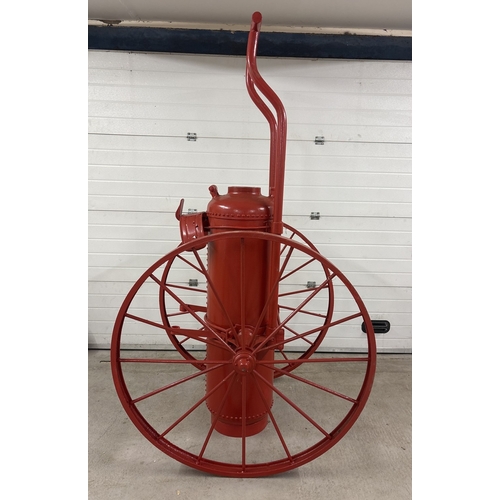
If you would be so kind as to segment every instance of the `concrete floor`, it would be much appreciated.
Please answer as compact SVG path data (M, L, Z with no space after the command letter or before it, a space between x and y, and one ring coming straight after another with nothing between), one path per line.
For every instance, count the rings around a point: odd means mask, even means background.
M109 351L89 350L89 500L148 500L176 498L194 500L204 499L271 500L278 498L354 500L402 500L411 499L411 355L378 355L376 378L368 403L351 430L332 448L318 458L296 469L277 475L261 478L226 478L213 476L185 466L164 454L145 439L131 422L119 402L111 377Z

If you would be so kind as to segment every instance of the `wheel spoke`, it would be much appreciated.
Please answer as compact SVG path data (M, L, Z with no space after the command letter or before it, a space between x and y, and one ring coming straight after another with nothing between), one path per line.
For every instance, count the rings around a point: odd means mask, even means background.
M247 389L247 375L243 375L242 378L242 444L241 448L242 462L242 471L244 472L246 468L246 435L247 431L246 426L247 411L246 407Z
M326 286L328 285L335 276L335 273L332 273L319 287L315 288L313 292L284 320L273 330L267 336L262 342L260 347L255 350L254 354L258 352L263 349L265 345L279 330L281 328L287 323L308 303ZM280 345L284 343L282 342L275 345ZM324 327L322 327L318 330L320 330Z
M177 258L180 260L184 262L197 271L202 274L204 274L202 270L195 265L195 264L191 262L187 259L183 257L181 256L183 255L177 255Z
M286 361L287 360L289 359L286 355L282 348L281 347L277 347L279 348L277 349Z
M292 231L292 233L290 237L289 236L289 240L292 240L297 233L294 231ZM283 247L280 252L280 256L282 255L286 247L286 245L283 245ZM289 247L292 248L294 247Z
M279 275L281 277L290 259L292 254L295 248L290 246L286 256L281 265L281 269ZM280 257L281 256L285 248L284 246L280 253ZM280 281L283 279L285 278L281 278Z
M186 303L180 306L180 313L184 313L188 312L188 309L186 309L186 305L191 311L196 312L206 313L207 312L207 308L208 307L194 304L186 304ZM173 313L172 315L169 316L173 316Z
M256 332L260 327L265 317L270 304L271 304L274 295L278 288L282 276L284 272L289 259L294 249L295 248L291 247L280 269L276 280L270 289L268 295L267 299L260 316L255 327ZM250 347L253 347L257 336L254 336L251 343L250 342Z
M267 402L260 386L260 384L254 373L252 372L255 381L255 385L263 402L267 412L272 422L277 434L279 439L290 462L293 461L292 457L277 423L273 414L271 408Z
M221 381L210 391L206 393L204 397L200 400L188 410L160 435L160 437L164 437L167 434L189 415L204 402L217 390L231 377L234 376L234 371L232 371Z
M216 342L212 342L207 336L207 332L205 335L202 334L203 330L196 330L176 328L170 328L166 327L162 324L157 323L128 313L126 313L124 317L140 322L165 330L171 335L181 335L187 337L181 342L179 344L186 342L189 338L197 340L209 345L220 346Z
M269 382L261 375L256 371L254 371L255 375L256 375L277 394L307 420L323 434L327 437L331 438L330 434L326 431L314 420L278 389L274 385Z
M281 278L280 281L282 281L294 274L308 265L313 262L315 262L315 260L313 257L306 262L302 264L298 267L288 273Z
M210 276L201 259L197 250L193 250L196 259L201 269L202 274L204 275L206 279L208 284L211 288L212 292L213 293L229 323L231 329L236 342L239 342L238 336L234 325L216 289L213 284L213 281Z
M311 289L309 288L303 288L305 289L301 289L289 292L286 292L279 294L280 299L282 297L293 295L306 293L310 293ZM319 288L318 286L315 290Z
M288 326L284 326L284 329L288 331L293 334L294 337L287 339L287 343L299 339L301 339L308 343L312 346L315 344L305 336L300 336L303 335L296 332ZM284 341L279 344L279 345L283 345Z
M222 346L234 354L234 351L220 335L201 318L186 304L174 293L164 284L153 275L150 275L153 280L165 291L175 300L186 309L189 314L194 318L203 326L207 329L223 344Z
M165 286L168 286L169 288L173 288L190 291L191 292L195 292L207 294L207 290L203 289L199 289L199 288L180 285L175 284L171 283L165 283ZM156 277L154 277L155 281L157 281Z
M219 344L213 341L211 343L211 337L209 336L209 332L203 329L191 329L176 327L167 327L166 330L170 335L174 335L176 336L180 335L192 339L197 340L204 343L209 344L216 346L219 346Z
M183 316L189 314L188 311L184 310L181 310L181 311L173 313L167 314L166 312L166 317L169 318L171 318L179 316Z
M289 358L288 357L286 361L282 360L271 360L267 361L261 360L262 361L257 360L255 364L291 364L314 363L325 363L348 362L367 362L371 359L367 357L355 357L357 358L349 357L344 358L311 358L303 359L299 358L297 359Z
M223 364L219 364L197 372L181 379L175 382L159 388L131 401L132 404L135 404L148 398L170 389L180 384L196 378L212 371L223 366Z
M241 319L240 317L241 329L241 341L239 344L240 347L246 347L246 334L245 330L246 326L246 291L245 268L245 241L242 237L240 240L240 299L241 307L240 311Z
M324 319L327 318L327 315L316 313L309 311L300 310L299 312L302 314L304 314L322 318ZM281 309L290 310L292 311L296 309L295 308L287 306L282 305L279 305L280 310Z
M236 377L234 376L231 381L227 390L222 399L214 418L213 418L211 426L208 432L197 459L198 464L199 463L205 451L209 441L215 428L217 422L228 397L231 391L235 381ZM235 372L232 373L235 375Z
M207 345L211 345L217 347L222 347L215 339L210 338L205 330L199 330L179 328L171 328L167 327L166 330L169 335L177 337L179 335L187 337L181 342L178 342L179 345L186 342L189 338L200 342Z
M266 364L262 364L267 368L272 370L277 371L282 374L290 377L298 381L306 384L326 392L330 394L338 397L348 401L354 404L358 403L358 401L348 396L333 390L327 388L323 386L304 378L297 375L284 370L278 368L274 366L269 366Z
M144 318L140 317L127 313L123 316L130 319L147 324L151 326L165 330L165 328L163 324L161 324L148 320Z
M167 359L141 358L119 358L119 363L142 363L165 364L187 364L192 365L194 360L178 359L173 360ZM198 360L194 359L204 364L217 364L221 365L226 364L230 364L232 361L222 360Z
M296 336L265 347L269 349L275 348L284 344L292 342L298 339L308 340L304 337L306 337L324 329L328 329L356 318L362 316L362 312L355 314L327 324L317 327L306 332L301 334L296 334ZM287 328L294 333L293 331Z

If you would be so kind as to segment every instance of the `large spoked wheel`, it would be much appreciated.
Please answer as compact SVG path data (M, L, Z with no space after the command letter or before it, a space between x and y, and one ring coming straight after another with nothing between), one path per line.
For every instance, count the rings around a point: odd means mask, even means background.
M144 436L167 455L188 466L213 474L232 477L260 477L288 471L319 457L337 443L355 423L367 401L374 380L376 353L375 337L368 313L356 290L335 266L310 247L288 238L260 232L237 231L211 235L180 246L150 267L132 287L117 316L111 344L111 361L114 383L123 407L132 421ZM239 243L241 260L254 240L266 240L269 245L281 245L281 264L273 287L278 290L281 313L278 326L258 342L242 344L232 341L205 320L204 287L211 284L200 242L208 244L229 238ZM204 283L198 281L199 291L174 280L186 265L205 277ZM168 332L177 329L177 336L196 346L187 360L182 349L168 350ZM232 423L235 430L230 436L219 432L218 423L224 417L228 406L239 409ZM146 335L151 335L151 343L158 345L158 351L127 352L127 348ZM177 304L177 312L168 313L168 327L162 317L163 309L152 301L159 289L167 296L165 311L173 311L170 300ZM253 409L257 407L263 409L264 429L257 433L252 433ZM331 296L331 286L335 291L335 308L325 325L324 304ZM357 354L341 354L347 345L355 345ZM202 301L191 301L189 294L198 294ZM286 335L278 339L276 333L281 329ZM322 332L321 342L315 344L318 332ZM309 281L317 283L309 288L303 285ZM207 350L220 354L207 357ZM168 267L168 280L162 280ZM362 321L367 332L361 332ZM290 262L292 271L287 271Z
M177 283L178 290L183 289L182 300L191 300L193 306L197 312L206 312L206 288L196 288L201 284L206 285L209 279L207 271L203 264L204 253L195 255L195 259L187 259L185 255L177 260L172 259L165 265L161 281L164 284L171 282L175 283L176 275L180 277L182 266L186 276L190 276L189 282L196 285L190 287ZM189 312L185 306L175 301L169 300L169 294L161 287L159 291L160 310L167 334L172 344L181 354L185 359L194 361L194 365L201 369L206 366L197 362L197 357L191 352L197 348L197 344L190 342L191 338L182 334L180 329L173 328L180 316L190 316ZM299 359L306 359L318 348L327 332L333 312L334 298L332 282L328 282L326 286L327 294L321 301L316 300L317 310L313 313L318 318L322 318L324 328L320 329L303 341L310 345L304 351L301 346ZM291 259L289 254L294 250L285 243L281 244L280 250L282 270L282 276L288 277L293 275L303 263L298 258ZM316 247L300 231L287 224L283 224L289 239L302 243L317 251ZM293 309L287 296L286 291L293 293L291 289L284 291L291 282L282 285L283 291L278 306L280 316L287 315ZM296 362L281 367L281 371L292 371L297 366ZM293 321L284 327L290 338ZM286 360L286 354L278 345L276 351ZM195 328L204 328L196 321L191 326ZM275 371L274 376L278 377L282 376L282 372ZM324 274L321 279L328 275L328 270L324 267ZM313 281L307 281L301 284L305 287Z

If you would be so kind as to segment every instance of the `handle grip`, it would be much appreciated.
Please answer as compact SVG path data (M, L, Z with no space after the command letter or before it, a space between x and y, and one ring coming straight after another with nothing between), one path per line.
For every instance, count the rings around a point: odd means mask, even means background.
M262 14L257 11L253 13L252 18L250 30L253 31L260 31L261 24L262 22Z

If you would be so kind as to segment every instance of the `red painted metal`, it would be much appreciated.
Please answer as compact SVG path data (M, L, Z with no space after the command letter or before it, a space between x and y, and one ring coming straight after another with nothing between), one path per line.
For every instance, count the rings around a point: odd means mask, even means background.
M375 339L367 310L357 292L340 270L314 250L292 239L260 231L238 231L216 233L181 245L161 259L146 271L131 289L118 314L113 333L111 351L112 372L118 395L129 417L143 435L162 451L185 465L210 473L233 477L259 477L288 471L315 459L335 445L352 427L366 404L374 378L376 355ZM328 294L327 282L332 282L344 299L351 297L354 310L351 314L339 313L325 326L319 317L317 327L305 327L298 333L285 337L286 357L275 358L277 344L260 342L243 350L207 321L204 313L196 312L183 298L186 291L168 279L164 282L157 277L158 271L182 261L187 267L196 266L202 277L207 271L198 264L205 256L196 249L197 243L204 243L207 249L211 244L234 242L245 250L239 253L240 262L244 261L248 243L250 249L254 240L277 244L284 249L284 256L292 252L299 261L321 265L327 274L324 282L313 289L304 289L298 285L293 285L296 269L302 265L289 262L279 270L276 285L280 292L294 287L302 302L279 323L285 328L298 315L308 315L310 305L320 293ZM198 324L199 329L177 328L177 335L198 340L207 348L204 352L191 352L195 359L185 359L165 352L154 358L147 352L131 356L121 348L122 338L133 325L146 324L151 330L166 331L174 328L131 313L136 300L155 282L162 294L167 294L185 308L188 317ZM357 356L325 355L314 351L307 359L295 358L294 350L301 342L326 327L334 337L341 336L343 325L360 325L362 320L367 324L366 353ZM327 377L328 382L316 381L309 371L298 369L314 362L332 374L339 365L359 366L363 375L359 381L353 379L347 393L337 387L335 376ZM141 364L159 368L152 387L150 379L127 381L127 366ZM163 404L171 410L178 407L177 417L164 423L157 416L150 421L149 415L156 406L155 399L169 395ZM196 420L186 440L185 428L193 414L205 410L211 417L205 425ZM276 386L272 377L265 375L265 370L278 373L297 386L290 390L283 386ZM253 434L259 423L259 409L266 412L268 423L265 432ZM285 419L275 402L269 403L267 392L280 401L282 411L288 412ZM296 394L306 387L310 409ZM163 385L161 375L170 366L173 373ZM296 414L306 425L286 422ZM204 380L213 374L219 375L208 388ZM238 414L237 422L227 423L229 413ZM169 311L169 324L179 317ZM266 448L274 450L270 459L266 452ZM234 400L235 388L239 388L239 397ZM220 441L224 434L230 436L227 441ZM318 412L318 408L329 409L326 413ZM290 365L297 365L293 371L287 370ZM176 376L179 367L187 368ZM287 291L278 295L288 297Z
M253 338L264 338L267 330L265 324L259 324L259 316L265 305L267 281L270 267L268 242L255 239L243 248L239 240L225 239L212 242L208 245L208 264L209 285L207 291L207 310L206 321L234 346L235 354L213 345L207 346L207 359L224 359L233 362L220 370L207 374L207 392L216 386L233 370L238 374L229 394L215 391L207 401L216 430L225 435L241 438L243 431L248 437L262 431L267 425L266 405L272 405L272 392L267 386L264 390L264 401L257 397L254 380L247 383L245 373L255 370L268 380L272 380L273 372L263 367L257 367L248 347ZM251 230L268 231L271 219L271 199L261 194L260 187L229 187L227 195L219 195L216 186L211 186L212 199L207 206L208 225L211 235L234 230ZM273 360L273 351L266 351L262 359ZM244 394L242 383L246 383Z
M330 282L328 285L328 295L319 312L309 312L308 315L312 315L322 319L322 328L315 333L313 339L309 335L311 342L307 349L300 353L299 359L308 359L320 345L328 330L334 307L334 298L333 287ZM171 318L176 318L180 313L178 312L179 304L176 304L176 308L174 312L169 312L166 303L166 294L160 293L160 310L163 322L168 328L167 333L171 342L186 360L197 360L183 345L186 340L172 328L170 324ZM298 230L285 223L283 228L290 233L288 237L308 246L313 250L318 251L312 242ZM282 246L280 253L283 261L281 266L285 267L289 262L291 257L290 248ZM177 285L177 288L192 292L196 294L207 294L207 290L201 289L184 287ZM171 261L165 267L162 278L162 283L166 283L171 269ZM285 314L294 309L284 304L278 304L278 311ZM297 363L291 363L281 368L290 371L297 367ZM195 307L197 312L207 313L207 306L191 306ZM281 376L281 372L275 371L274 375L275 379ZM193 365L203 369L204 364L193 363ZM211 186L211 192L217 192L215 186ZM207 300L205 297L201 302L206 305ZM284 293L280 296L285 297L290 293ZM185 311L181 304L180 309ZM207 277L201 276L202 279ZM299 293L303 293L302 289Z
M246 84L250 96L270 125L269 194L263 195L260 187L232 186L222 196L215 185L209 187L211 198L204 213L182 214L183 199L176 213L180 227L181 245L148 269L130 290L118 314L112 335L111 362L114 383L121 402L132 421L144 436L165 453L184 464L206 472L233 477L258 477L287 471L317 458L340 440L355 422L366 403L374 379L376 350L374 333L368 313L356 290L336 267L319 254L313 244L296 230L282 223L287 119L282 102L261 76L256 65L257 46L262 16L257 11L252 17L246 55ZM165 333L177 351L158 358L124 355L122 345L125 336L139 326ZM364 322L366 353L360 356L324 356L317 351L326 335ZM328 384L313 379L304 368L309 363L322 363L331 369L346 363L364 367L364 374L358 388L347 394L335 386L335 378ZM278 376L291 383L320 395L320 407L329 408L325 415L304 406L296 395L276 386ZM156 370L159 376L170 368L171 375L152 385L149 377L141 390L138 382L128 383L127 367L141 364ZM159 320L141 315L136 304L151 285L159 288ZM163 404L179 410L173 420L161 423L159 417L149 418L163 398L167 398ZM335 313L334 290L344 298L350 297L352 314ZM305 270L321 277L319 284L311 289L296 284L299 277ZM301 420L300 428L289 428L278 411L280 405ZM203 287L195 288L179 283L176 275L194 274ZM202 411L202 420L192 427L187 441L185 426ZM187 350L186 345L192 343L201 351ZM291 232L290 238L282 236L284 228ZM305 441L303 446L294 443L301 438Z
M266 118L270 126L270 162L269 195L274 201L274 211L271 231L276 234L281 234L283 229L282 222L285 168L287 121L285 109L280 99L267 83L263 79L258 70L256 62L256 57L259 33L262 20L261 12L255 12L252 17L252 21L248 38L246 60L246 82L249 95ZM260 97L257 90L261 92L275 110L276 117Z

